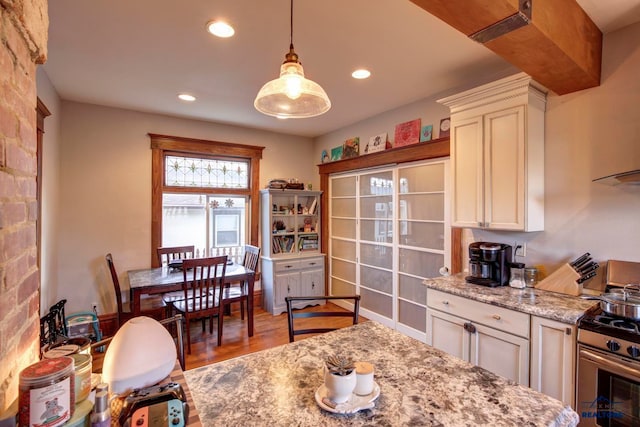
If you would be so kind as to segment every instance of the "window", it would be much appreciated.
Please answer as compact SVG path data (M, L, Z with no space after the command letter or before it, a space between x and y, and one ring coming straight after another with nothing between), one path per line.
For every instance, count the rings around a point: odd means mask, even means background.
M153 153L152 166L152 265L157 265L155 249L160 246L195 245L197 257L221 255L225 254L240 262L244 243L258 244L258 192L259 164L263 147L164 136L150 134Z

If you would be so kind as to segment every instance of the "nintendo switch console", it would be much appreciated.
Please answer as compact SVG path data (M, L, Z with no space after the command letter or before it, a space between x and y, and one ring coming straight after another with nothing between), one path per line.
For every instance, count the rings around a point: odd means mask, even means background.
M178 383L169 383L135 390L129 394L125 400L119 420L121 426L128 427L162 427L166 426L177 427L184 427L187 422L189 409L183 389Z

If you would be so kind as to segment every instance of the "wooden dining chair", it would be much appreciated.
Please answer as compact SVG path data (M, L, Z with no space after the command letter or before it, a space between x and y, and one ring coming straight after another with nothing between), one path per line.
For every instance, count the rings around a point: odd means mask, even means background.
M191 354L191 343L190 322L194 319L209 318L209 331L213 334L213 317L217 317L217 345L221 346L222 340L223 317L221 310L221 296L225 281L227 255L207 258L185 259L183 263L183 289L184 299L172 302L174 309L184 315L185 321L188 354Z
M236 302L240 302L241 319L244 320L245 306L248 308L248 298L253 296L248 295L248 285L246 281L226 284L223 295L223 306L227 307ZM260 255L260 248L252 245L245 245L244 251L243 266L246 268L255 272L257 268Z
M358 323L360 299L360 295L349 295L347 296L311 296L285 297L285 301L287 306L289 341L294 343L294 337L298 335L323 333L335 330L340 328L334 323L330 324L322 320L317 320L308 322L303 320L295 322L295 319L308 318L320 318L325 319L331 317L351 317L353 326ZM317 301L320 300L344 300L353 302L353 310L346 310L333 304L327 304L322 311L308 311L294 312L294 304L299 302L310 301Z
M114 265L112 254L110 252L105 256L112 279L116 298L117 310L117 317L116 321L118 329L127 320L134 317L130 306L130 302L123 302L123 300L118 275ZM140 315L148 316L160 321L166 317L166 305L163 300L161 295L142 295L140 303Z
M159 266L168 265L170 261L177 259L183 259L194 258L195 250L195 245L189 245L185 246L165 247L159 247L156 249Z

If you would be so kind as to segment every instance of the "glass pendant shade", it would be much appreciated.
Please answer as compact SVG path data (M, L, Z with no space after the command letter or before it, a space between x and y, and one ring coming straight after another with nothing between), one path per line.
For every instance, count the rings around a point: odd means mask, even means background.
M280 118L304 118L318 116L328 111L331 106L331 102L322 87L313 81L305 78L302 65L298 62L291 62L287 61L281 65L280 78L268 82L261 88L254 102L255 108L264 114Z

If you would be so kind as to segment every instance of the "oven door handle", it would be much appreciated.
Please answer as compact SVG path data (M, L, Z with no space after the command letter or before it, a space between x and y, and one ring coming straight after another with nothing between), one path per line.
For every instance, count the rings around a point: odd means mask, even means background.
M589 350L583 348L579 350L580 358L585 358L590 360L604 367L607 367L618 372L614 372L624 375L625 374L634 378L638 378L640 375L640 370L636 368L629 367L621 363L618 363Z

